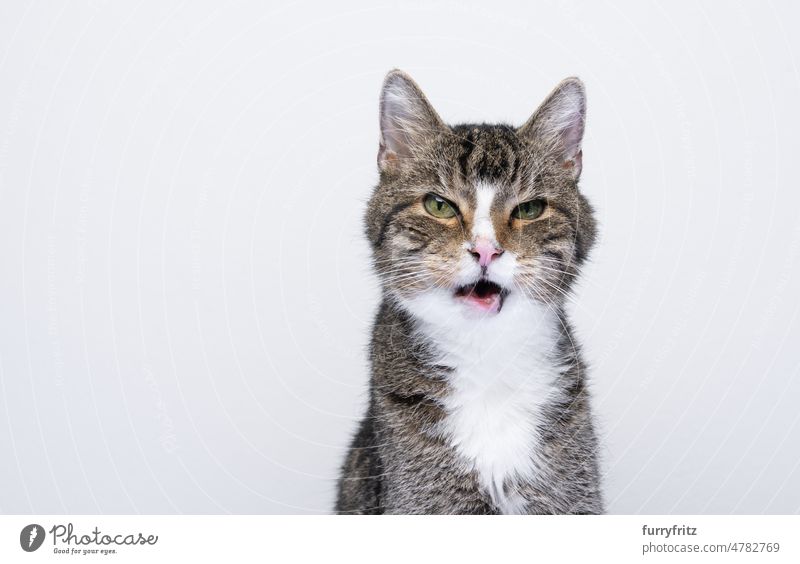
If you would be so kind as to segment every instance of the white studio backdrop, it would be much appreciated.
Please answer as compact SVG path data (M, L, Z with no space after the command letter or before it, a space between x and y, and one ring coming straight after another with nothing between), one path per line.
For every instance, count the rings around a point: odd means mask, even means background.
M601 237L575 296L572 314L588 360L601 435L608 508L615 513L797 513L800 509L800 319L800 194L796 178L800 94L798 9L792 2L329 2L325 3L107 2L4 3L0 18L0 513L329 513L339 465L366 398L368 332L379 297L360 227L365 201L376 180L377 98L383 75L396 66L415 77L446 121L524 121L559 79L578 74L586 84L589 100L582 189L597 208Z

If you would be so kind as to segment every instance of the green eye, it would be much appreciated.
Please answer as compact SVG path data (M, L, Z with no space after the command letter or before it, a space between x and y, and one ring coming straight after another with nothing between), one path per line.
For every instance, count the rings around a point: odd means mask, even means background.
M423 203L426 211L436 218L447 219L456 216L457 212L456 207L446 200L434 194L429 194L425 196Z
M545 201L540 199L528 201L517 206L512 212L512 217L516 218L516 219L531 220L538 218L544 212L545 206Z

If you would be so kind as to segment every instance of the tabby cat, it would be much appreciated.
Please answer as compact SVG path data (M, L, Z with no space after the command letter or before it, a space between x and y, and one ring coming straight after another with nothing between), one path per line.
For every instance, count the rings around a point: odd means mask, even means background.
M335 511L344 514L414 513L487 514L598 513L603 511L595 436L586 385L586 370L566 316L564 303L596 236L592 208L579 190L586 98L582 81L572 77L561 82L523 126L480 124L445 125L412 78L396 69L386 76L380 99L379 181L366 208L365 225L383 298L375 319L370 348L371 377L368 407L344 463Z

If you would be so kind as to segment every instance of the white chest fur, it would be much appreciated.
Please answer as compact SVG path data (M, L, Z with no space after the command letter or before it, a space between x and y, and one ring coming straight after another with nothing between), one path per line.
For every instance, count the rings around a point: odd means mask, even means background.
M525 500L514 491L514 484L531 480L537 470L537 427L543 408L558 392L556 381L559 372L552 360L558 333L558 320L549 308L509 296L500 314L482 319L464 319L459 316L432 318L432 309L424 304L414 304L415 316L421 320L420 326L441 356L439 362L453 369L450 376L451 393L444 404L447 412L442 431L455 449L476 472L482 486L503 513L513 514L524 511Z

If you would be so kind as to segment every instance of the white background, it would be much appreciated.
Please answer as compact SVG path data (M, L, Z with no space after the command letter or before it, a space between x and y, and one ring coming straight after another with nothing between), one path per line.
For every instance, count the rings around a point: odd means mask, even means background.
M582 189L596 206L602 234L571 309L590 364L609 510L618 513L794 513L800 511L800 296L800 190L796 178L800 92L798 16L791 2L518 2L208 3L204 2L4 2L0 20L0 513L78 513L311 513L331 511L337 471L366 396L365 346L378 295L360 228L364 202L376 180L377 96L384 72L399 66L414 75L446 121L524 121L559 79L578 74L587 84L589 109Z

